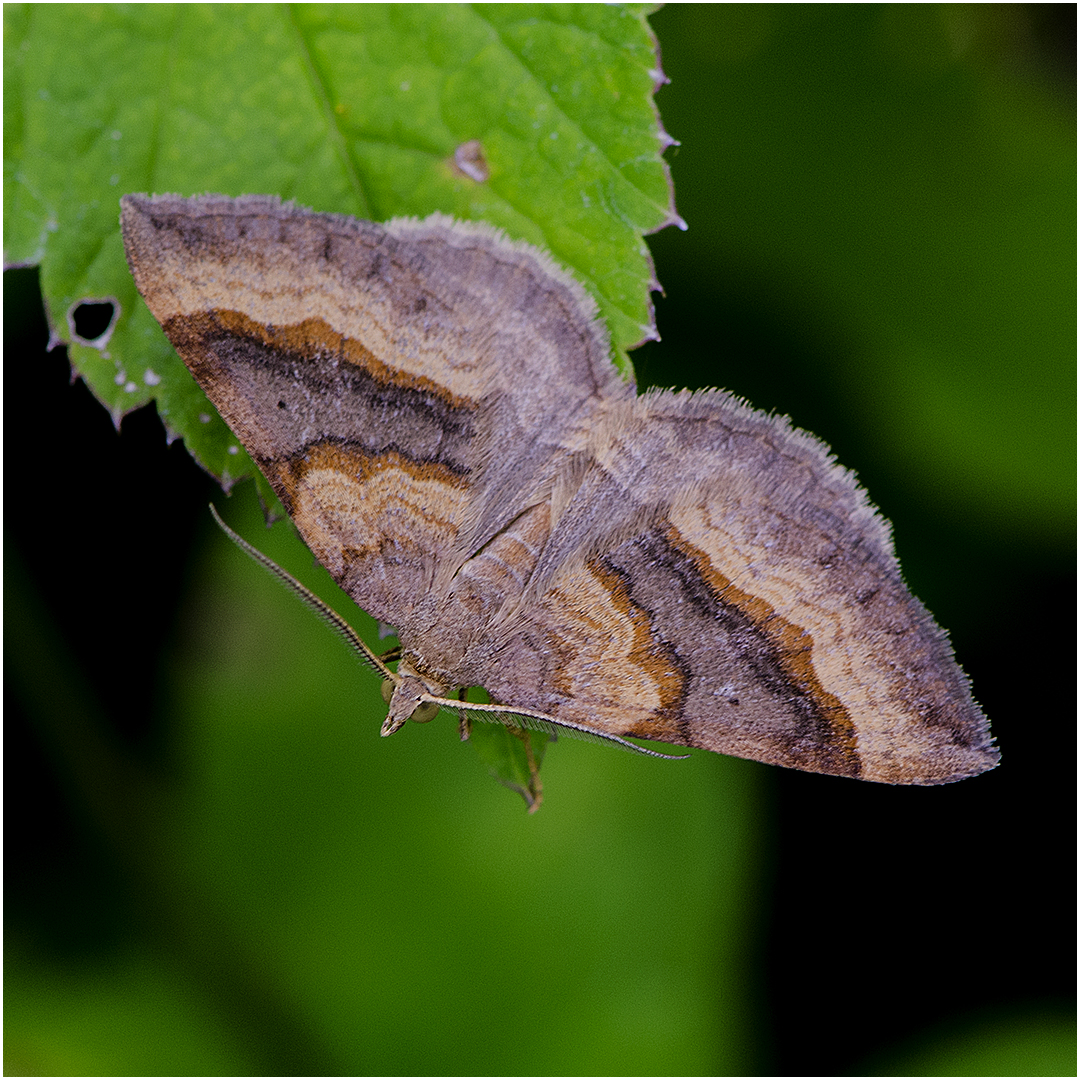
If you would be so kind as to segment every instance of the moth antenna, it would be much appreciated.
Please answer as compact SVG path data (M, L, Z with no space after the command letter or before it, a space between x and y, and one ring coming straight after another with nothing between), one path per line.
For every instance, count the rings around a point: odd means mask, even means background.
M396 682L398 678L371 649L347 622L314 593L230 528L222 519L214 505L210 503L210 510L217 524L238 547L272 575L278 581L289 589L311 610L344 639L361 660L374 669L386 679ZM396 651L392 649L387 655Z
M516 707L490 703L481 705L455 699L424 695L423 700L433 702L446 709L462 713L467 710L470 715L485 722L506 724L518 720L513 726L541 731L556 737L560 731L591 742L612 744L637 754L669 760L685 760L692 755L669 755L637 745L624 738L569 721L560 720L548 714Z

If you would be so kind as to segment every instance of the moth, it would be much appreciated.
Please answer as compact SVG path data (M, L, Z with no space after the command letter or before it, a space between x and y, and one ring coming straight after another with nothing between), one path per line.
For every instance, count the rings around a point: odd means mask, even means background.
M121 232L137 288L190 371L263 472L315 556L363 610L396 629L401 645L397 671L358 642L391 691L383 735L445 708L623 743L632 738L703 749L798 769L895 784L938 784L982 773L999 761L988 726L943 632L903 583L887 524L821 441L720 391L638 393L611 363L608 337L589 293L546 254L490 228L440 216L381 224L303 209L269 196L125 196ZM494 705L462 705L459 691L484 686Z

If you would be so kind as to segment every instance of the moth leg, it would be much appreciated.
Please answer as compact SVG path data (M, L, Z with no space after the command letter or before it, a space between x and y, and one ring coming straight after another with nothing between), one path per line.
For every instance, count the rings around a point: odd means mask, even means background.
M529 781L526 790L519 790L526 802L529 814L535 813L543 802L543 787L540 777L539 765L536 760L530 737L530 733L527 729L507 723L508 730L523 742L529 771Z
M459 710L459 733L461 741L468 741L471 731L471 721L465 710ZM461 686L458 690L458 701L466 701L467 688Z
M384 663L388 663L400 660L402 655L402 649L400 645L392 647L379 655L378 659Z

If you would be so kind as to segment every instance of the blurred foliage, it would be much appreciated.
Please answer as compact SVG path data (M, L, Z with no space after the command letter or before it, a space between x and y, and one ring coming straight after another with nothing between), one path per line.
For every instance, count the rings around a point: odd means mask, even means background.
M52 971L11 950L6 1040L10 1071L149 1073L162 1050L149 1015L160 1009L179 1030L170 1052L206 1040L192 1064L163 1071L215 1071L207 1062L241 1062L234 1071L387 1074L559 1073L570 1061L582 1072L681 1072L741 1071L746 1038L742 1004L736 999L714 1016L717 973L737 987L740 952L726 936L746 920L752 766L726 761L722 777L701 756L687 768L649 769L655 762L581 743L547 753L546 804L535 817L488 779L450 721L408 727L390 740L377 737L384 708L373 676L366 677L343 645L327 647L325 628L231 545L214 544L191 574L191 587L159 698L173 720L176 782L137 797L138 827L104 807L91 819L147 909L139 912L165 943L133 945L130 957L86 960L60 995ZM42 724L73 725L70 713L47 698L80 699L56 642L9 644L9 664L29 684L19 688ZM266 553L319 586L372 640L376 627L335 590L290 529L265 533ZM111 783L96 767L103 753L77 739L75 791L95 791ZM262 511L247 485L232 508L248 536L258 530ZM67 1018L75 1007L85 1018L77 1061ZM215 1018L188 1001L196 987L226 1013ZM665 914L657 924L641 926L641 908ZM35 616L10 595L19 621ZM545 1016L539 1030L519 1018Z
M1065 1010L1053 1002L1019 1015L987 1015L968 1018L927 1033L890 1052L881 1053L863 1064L859 1074L890 1076L1074 1076L1077 1070L1077 1027L1075 1011Z
M37 470L10 470L5 557L7 808L5 1063L7 1073L617 1074L1067 1072L1075 930L1072 851L1073 657L1031 615L1069 592L1075 507L1075 86L1037 9L1002 7L760 7L672 6L652 16L672 82L657 99L679 148L669 155L687 233L666 230L650 240L667 296L656 308L663 340L633 354L641 384L722 384L826 437L894 522L906 576L953 636L1003 746L1004 764L991 775L941 790L893 790L791 773L705 754L668 764L560 739L544 757L545 807L534 816L488 779L446 717L381 740L379 691L335 638L212 529L200 480L144 414L133 414L105 457L70 419L63 379L50 399ZM253 486L239 486L229 519L375 641L375 627L330 585L286 523L264 533ZM32 314L33 296L5 291L6 334ZM137 446L158 472L141 473L126 447Z
M888 449L885 480L930 499L941 514L1026 533L1032 540L1071 544L1075 514L1075 117L1070 98L1054 96L1050 76L1032 55L1032 16L1014 7L906 5L838 11L726 5L719 11L696 6L655 16L673 86L659 98L666 124L683 143L672 160L680 211L691 225L685 237L660 233L651 244L659 260L670 248L693 273L689 291L668 272L663 285L679 310L706 294L726 294L735 319L758 315L753 344L814 349L806 369L856 431ZM824 435L804 414L802 386L754 385L769 378L739 368L769 365L772 355L747 356L730 347L731 329L718 320L717 337L727 347L698 352L686 371L673 371L670 356L649 368L649 379L718 382L792 414L796 421ZM679 329L669 321L659 328L670 346ZM682 112L672 99L693 78ZM666 29L681 29L678 48Z

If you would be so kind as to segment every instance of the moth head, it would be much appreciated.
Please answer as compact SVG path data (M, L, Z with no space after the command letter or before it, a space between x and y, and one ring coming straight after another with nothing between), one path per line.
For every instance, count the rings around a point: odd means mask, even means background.
M439 702L431 700L432 695L422 679L413 674L404 674L395 679L385 679L381 686L382 695L389 705L389 711L381 730L383 736L394 734L409 718L419 723L425 723L433 720L440 708Z

